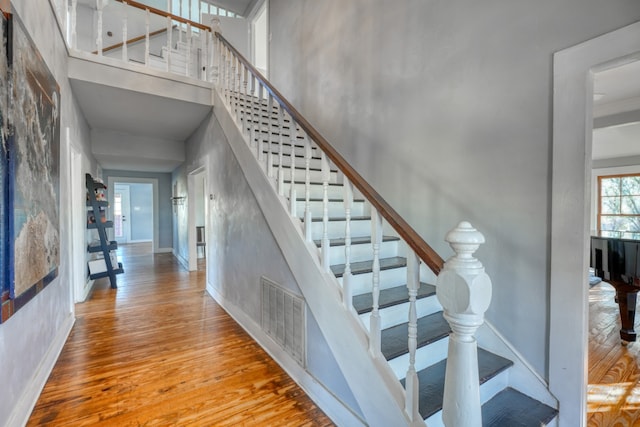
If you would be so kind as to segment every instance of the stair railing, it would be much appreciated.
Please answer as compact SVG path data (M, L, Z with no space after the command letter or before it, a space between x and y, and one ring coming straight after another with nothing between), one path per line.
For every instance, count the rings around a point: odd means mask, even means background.
M95 0L96 6L95 12L97 23L93 39L95 43L90 50L86 46L78 47L79 41L77 24L78 6L77 0L72 0L69 15L69 45L74 49L85 49L100 57L110 52L120 49L122 61L128 62L139 62L145 66L191 77L206 81L211 72L206 72L210 62L208 57L213 39L211 29L205 25L132 0ZM120 41L104 47L105 30L102 18L107 14L121 17L122 23ZM144 48L136 59L129 50L137 44L144 42ZM132 28L139 33L135 37L129 37ZM164 40L157 41L164 33Z
M211 27L214 33L213 51L208 54L213 59L210 78L256 157L279 194L285 197L285 181L290 181L288 210L293 217L298 217L296 180L304 182L302 238L313 244L310 187L312 171L309 164L312 158L320 155L322 191L322 237L320 241L319 259L323 268L330 273L331 248L329 241L329 186L335 166L343 175L345 227L345 265L341 288L343 305L352 311L351 230L355 188L369 203L371 208L373 265L372 282L373 303L369 328L369 350L373 357L380 358L382 321L379 308L380 286L380 251L384 220L407 245L407 282L409 298L408 329L409 365L407 369L405 391L405 411L412 425L424 425L418 406L418 377L416 372L417 328L416 300L420 282L420 264L424 263L437 276L437 295L444 308L444 315L451 327L443 409L443 418L447 426L481 426L477 354L477 345L473 334L482 323L491 298L491 283L480 262L472 256L485 238L467 222L463 222L445 236L455 254L446 263L384 199L282 95L278 90L221 35L219 21L214 16ZM282 168L285 155L289 157L289 174ZM304 172L302 181L296 174L296 168Z

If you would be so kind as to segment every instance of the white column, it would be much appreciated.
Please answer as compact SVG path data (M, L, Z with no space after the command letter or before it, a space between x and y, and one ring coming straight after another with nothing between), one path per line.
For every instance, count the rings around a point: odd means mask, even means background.
M150 12L148 8L146 9L145 22L145 58L144 56L145 62L145 66L149 66L150 43L150 38L149 34L150 26Z
M128 46L127 42L128 38L128 18L126 10L127 3L124 3L125 7L125 14L123 18L122 37L122 60L126 62L128 62Z
M451 326L444 390L443 421L446 427L478 427L482 425L477 352L477 343L474 335L477 329L484 321L484 313L490 304L492 288L491 282L482 265L473 254L485 240L482 234L466 222L462 222L447 234L445 239L456 254L447 260L437 280L437 296L444 309L444 316Z
M406 376L405 383L406 390L405 405L405 409L411 420L413 425L425 426L419 411L419 382L415 366L417 345L417 312L416 303L417 295L420 285L419 275L420 265L420 261L413 250L408 249L407 262L407 283L409 299L408 332L409 365Z
M321 244L322 252L322 263L325 270L329 273L331 273L330 264L330 241L328 236L329 220L329 210L328 187L331 173L330 168L329 161L324 151L321 154L322 185L323 183L323 214L322 218L323 224L323 231Z
M97 0L97 10L98 16L97 29L97 33L96 42L98 55L102 57L103 51L103 35L102 37L103 29L103 14L104 0Z
M70 35L70 45L73 49L77 49L77 0L72 0L71 6L70 27L71 28Z
M170 72L171 70L172 43L173 31L172 24L172 20L170 16L167 16L167 31L166 62L166 71Z
M343 182L345 216L345 268L343 274L343 303L346 308L350 309L352 305L353 294L352 287L352 276L350 263L351 247L351 212L353 205L353 186L345 175Z
M379 310L380 280L380 270L379 253L382 240L382 217L373 206L371 210L372 227L371 240L373 252L372 281L372 311L370 317L370 342L369 351L375 358L380 354L381 346L381 320Z

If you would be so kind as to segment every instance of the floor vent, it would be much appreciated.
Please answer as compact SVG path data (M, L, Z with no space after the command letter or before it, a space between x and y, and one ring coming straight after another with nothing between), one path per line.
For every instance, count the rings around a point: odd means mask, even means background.
M294 294L269 279L261 277L262 291L262 328L273 339L292 357L304 368L306 365L306 317L305 302L301 297Z

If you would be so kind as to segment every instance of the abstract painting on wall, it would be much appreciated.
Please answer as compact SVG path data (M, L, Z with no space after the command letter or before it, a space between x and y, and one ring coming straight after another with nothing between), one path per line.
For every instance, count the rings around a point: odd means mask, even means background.
M60 90L56 81L17 15L13 13L8 20L7 56L10 87L8 103L8 137L6 141L6 160L3 164L6 196L3 200L7 223L5 229L8 245L4 259L6 263L4 271L8 285L8 299L3 288L2 315L0 321L4 321L23 306L57 277L60 260L59 199L60 127Z

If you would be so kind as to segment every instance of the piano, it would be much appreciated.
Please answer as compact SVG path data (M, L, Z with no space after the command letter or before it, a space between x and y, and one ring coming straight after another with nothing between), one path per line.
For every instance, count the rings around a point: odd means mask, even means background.
M634 329L637 295L640 290L640 240L634 240L591 236L591 247L590 266L595 270L595 274L615 287L616 291L616 301L619 306L621 325L620 336L624 343L636 341L636 333Z

